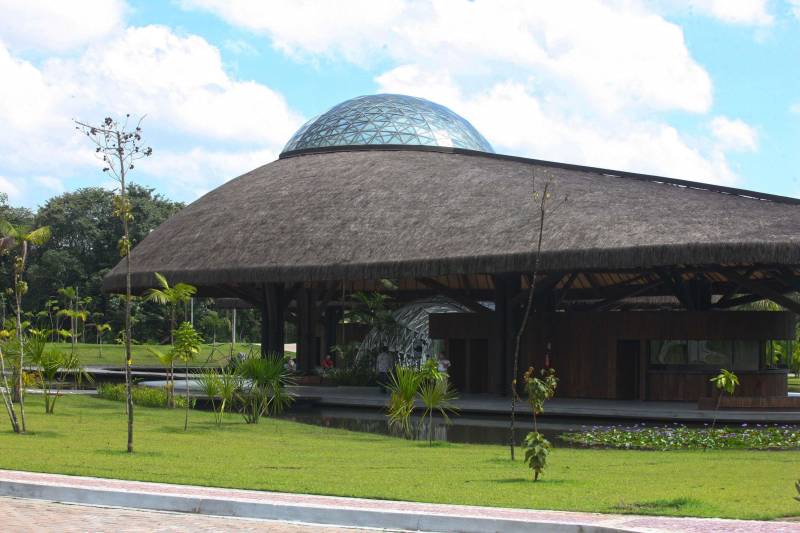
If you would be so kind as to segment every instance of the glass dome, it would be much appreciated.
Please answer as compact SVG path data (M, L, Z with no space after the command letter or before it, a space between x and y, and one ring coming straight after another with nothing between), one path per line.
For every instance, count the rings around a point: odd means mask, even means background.
M357 97L339 104L304 124L292 137L284 148L282 152L338 146L369 145L403 145L451 147L493 153L492 147L480 133L466 120L445 107L421 98L392 94L377 94Z

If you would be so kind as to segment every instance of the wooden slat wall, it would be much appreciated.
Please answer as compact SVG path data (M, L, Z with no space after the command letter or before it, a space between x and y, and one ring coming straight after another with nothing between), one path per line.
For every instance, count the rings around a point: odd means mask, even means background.
M616 348L618 340L650 340L669 339L692 340L717 340L732 339L743 340L792 339L794 334L795 315L787 312L707 312L699 311L665 312L634 311L630 312L562 313L534 313L521 350L520 373L530 366L543 367L548 341L551 345L550 358L560 377L559 396L565 397L613 399L616 395ZM430 331L433 338L492 338L491 319L471 314L445 314L430 316ZM703 374L676 374L675 377L660 377L661 382L648 383L648 399L677 399L695 400L705 393L708 377ZM781 393L780 377L748 378L748 385L744 389L774 393ZM490 365L499 360L498 354L490 354ZM785 374L783 388L785 394Z

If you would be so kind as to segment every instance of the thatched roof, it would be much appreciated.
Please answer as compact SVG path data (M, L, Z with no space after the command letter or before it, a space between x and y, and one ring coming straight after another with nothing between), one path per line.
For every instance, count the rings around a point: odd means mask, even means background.
M206 194L151 232L133 251L133 286L139 289L153 285L153 271L166 275L168 279L206 286L265 282L416 277L460 273L524 272L531 268L538 223L536 204L532 197L532 175L536 172L538 189L550 178L554 202L561 203L546 217L541 268L545 270L607 270L675 265L762 264L800 265L800 200L677 180L459 150L403 150L379 147L331 150L286 157L245 174ZM125 288L122 263L105 278L104 288L113 292Z

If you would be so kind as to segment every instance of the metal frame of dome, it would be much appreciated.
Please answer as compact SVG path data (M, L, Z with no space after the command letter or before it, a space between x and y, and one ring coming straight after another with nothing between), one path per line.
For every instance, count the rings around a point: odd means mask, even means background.
M465 119L444 106L421 98L394 94L378 94L357 97L341 103L304 124L292 137L283 149L282 154L341 146L387 145L428 146L465 149L489 153L495 152L486 139Z

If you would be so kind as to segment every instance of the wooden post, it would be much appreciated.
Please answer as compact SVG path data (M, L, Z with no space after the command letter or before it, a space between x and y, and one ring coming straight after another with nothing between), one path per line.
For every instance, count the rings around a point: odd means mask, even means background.
M261 335L262 339L261 348L262 356L272 353L282 357L284 356L284 312L285 308L284 293L284 288L282 284L274 283L267 283L264 288L264 296L261 309L262 322L261 327Z
M507 395L513 378L513 358L515 347L515 339L519 322L520 314L518 310L519 305L514 303L514 297L520 290L520 276L516 274L499 274L493 276L495 287L495 306L493 336L493 355L490 365L489 387L491 392Z

